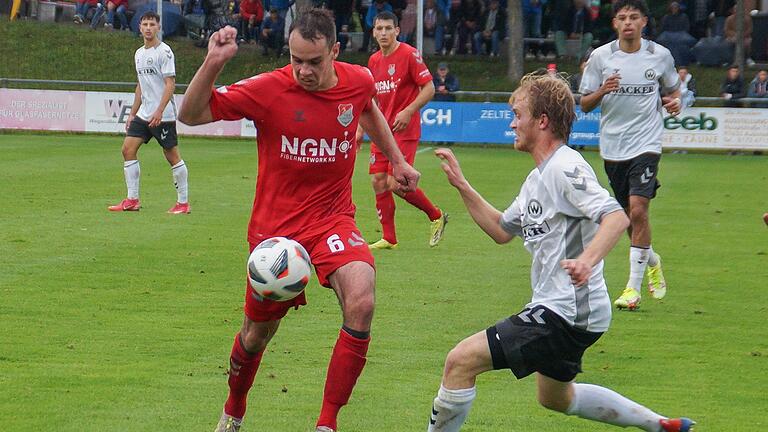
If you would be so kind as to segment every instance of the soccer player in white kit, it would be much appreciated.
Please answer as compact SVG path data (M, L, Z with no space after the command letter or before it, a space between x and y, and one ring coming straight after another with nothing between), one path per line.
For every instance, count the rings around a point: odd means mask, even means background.
M689 432L694 422L686 418L668 419L604 387L573 382L580 370L583 352L598 340L609 327L611 316L611 305L603 275L603 257L610 251L630 222L618 202L599 184L592 168L579 153L565 145L575 119L574 100L567 83L559 77L544 75L527 75L510 100L515 117L511 125L517 136L515 149L530 153L536 165L523 184L519 195L505 211L501 212L489 204L466 180L456 158L449 149L437 149L436 154L444 161L442 165L450 183L458 190L473 220L497 243L506 243L519 236L533 257L531 271L532 298L522 311L461 341L447 356L441 387L434 400L428 432L458 432L468 414L476 394L475 382L478 375L491 370L510 369L519 380L535 372L537 380L538 400L546 408L582 418L623 427L633 426L648 432Z
M618 0L613 6L613 25L619 38L594 50L587 63L580 86L582 112L590 112L599 105L602 113L600 128L600 152L615 197L630 217L630 273L626 288L614 303L618 308L633 310L638 307L641 299L641 286L646 270L648 274L648 288L653 298L660 299L666 295L667 287L662 271L660 256L651 248L651 232L649 220L649 205L661 183L657 180L658 166L662 152L661 139L663 128L662 106L671 115L678 115L682 106L680 98L679 80L670 51L655 42L642 39L642 30L646 26L648 9L643 0Z
M176 125L177 110L173 97L175 85L175 70L174 55L170 47L157 38L160 27L160 17L154 12L148 11L140 18L140 30L145 44L135 52L135 65L139 81L136 88L134 100L126 125L126 135L122 148L124 160L124 172L127 189L127 197L119 203L107 208L111 211L138 211L141 207L139 197L140 167L137 155L139 147L154 137L162 147L166 158L171 167L174 184L177 192L177 203L167 212L173 214L186 214L191 212L188 200L188 173L187 168L178 151Z

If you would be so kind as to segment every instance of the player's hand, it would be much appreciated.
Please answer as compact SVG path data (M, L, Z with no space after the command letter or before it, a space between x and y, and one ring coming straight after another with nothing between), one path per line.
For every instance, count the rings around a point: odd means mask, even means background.
M135 117L134 115L129 114L126 120L125 128L127 132L129 128L131 123Z
M447 177L450 184L457 188L464 186L467 182L464 176L458 161L456 157L450 149L444 148L437 148L434 153L437 157L442 160L441 166Z
M162 120L163 111L158 110L153 113L148 122L148 126L151 127L155 127L159 126Z
M394 121L392 125L392 132L398 132L402 130L407 129L406 128L410 122L413 113L408 110L403 110L396 115Z
M677 97L665 96L662 99L663 106L666 110L671 116L675 116L679 114L682 108L681 98Z
M209 40L207 58L223 64L230 60L236 54L238 47L236 42L237 34L237 29L231 26L226 26L212 34Z
M401 192L411 192L416 190L420 174L418 171L406 162L399 164L393 164L393 176L398 185L398 190Z
M619 89L619 84L621 77L618 73L614 73L608 77L601 87L600 90L604 95L610 93Z
M582 286L587 283L592 271L591 266L585 261L577 259L567 259L560 262L561 267L570 275L572 283L576 286Z

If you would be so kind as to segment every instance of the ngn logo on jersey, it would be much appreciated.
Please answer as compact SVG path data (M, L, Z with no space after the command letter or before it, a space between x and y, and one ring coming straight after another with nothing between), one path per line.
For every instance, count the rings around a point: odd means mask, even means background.
M337 151L343 154L345 159L348 157L348 152L351 147L351 143L347 138L348 132L345 130L345 138L340 142L336 137L329 140L325 138L316 139L314 138L299 138L297 137L289 138L282 134L281 158L294 161L308 163L331 163L336 161L336 157Z

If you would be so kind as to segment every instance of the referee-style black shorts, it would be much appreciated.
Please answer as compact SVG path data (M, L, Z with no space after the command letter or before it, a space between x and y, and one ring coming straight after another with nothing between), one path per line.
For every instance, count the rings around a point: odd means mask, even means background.
M126 135L132 137L137 137L142 139L143 143L147 143L153 136L164 149L170 149L177 146L177 134L175 121L167 122L161 122L157 127L150 127L148 122L136 116L131 122L127 131Z
M486 330L486 334L490 348L494 370L510 369L517 378L521 379L535 372L562 382L571 382L581 370L581 361L584 351L601 337L602 333L582 331L572 327L561 317L544 306L537 306L531 309L525 309L518 314L502 320Z
M659 161L662 155L654 153L644 153L632 159L624 161L604 161L605 170L616 199L624 209L629 207L629 196L633 195L642 196L652 200L656 195L656 191L661 185L657 177Z

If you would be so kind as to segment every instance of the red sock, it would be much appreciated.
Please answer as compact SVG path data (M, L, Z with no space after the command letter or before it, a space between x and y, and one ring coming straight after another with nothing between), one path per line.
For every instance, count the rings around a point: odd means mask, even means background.
M402 197L406 201L424 212L428 217L432 221L436 220L442 216L441 211L436 207L431 202L420 188L417 188L416 191L407 193Z
M316 426L327 426L334 430L337 430L337 416L339 411L348 401L358 378L362 371L366 362L366 355L370 338L358 339L345 331L341 330L332 355L328 369L324 392L322 409Z
M248 353L241 344L240 332L235 337L230 359L230 365L228 382L229 386L229 395L224 407L225 413L236 418L243 418L246 410L246 405L247 395L252 385L264 352L263 350L257 354Z
M382 238L393 244L397 244L397 240L395 232L395 202L391 191L376 194L376 206L378 214L382 227Z

